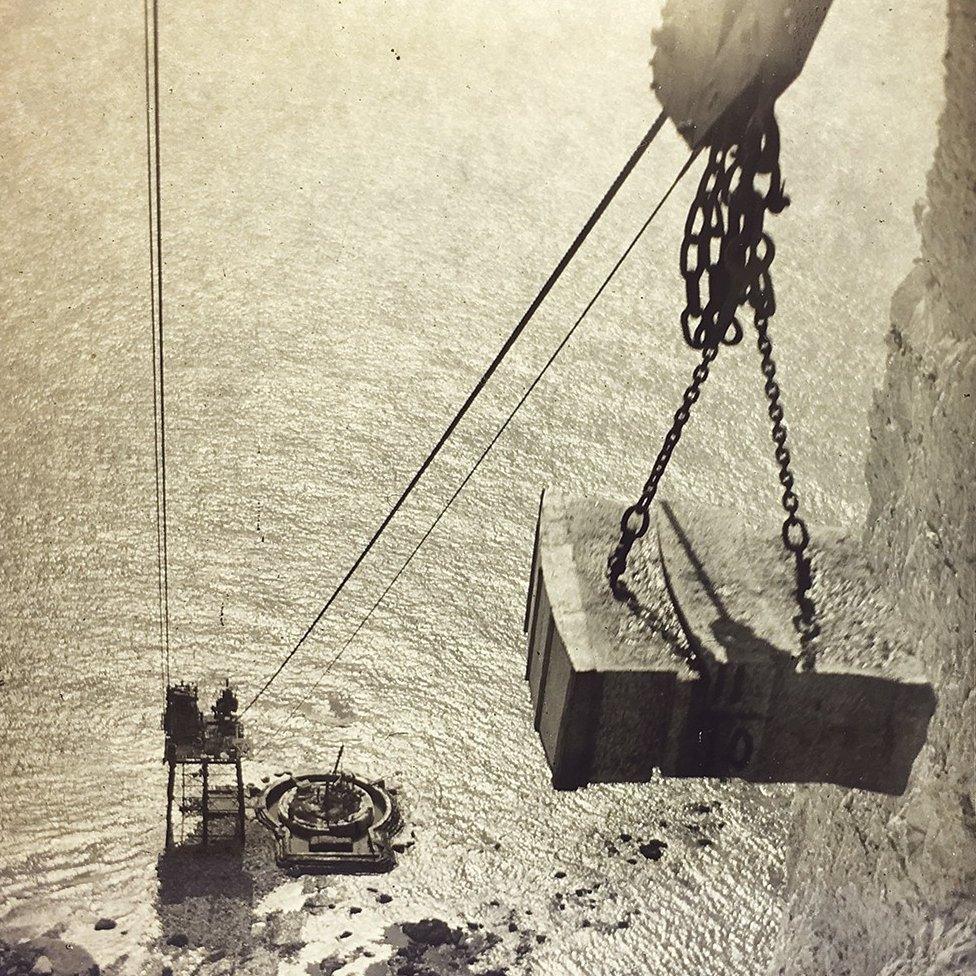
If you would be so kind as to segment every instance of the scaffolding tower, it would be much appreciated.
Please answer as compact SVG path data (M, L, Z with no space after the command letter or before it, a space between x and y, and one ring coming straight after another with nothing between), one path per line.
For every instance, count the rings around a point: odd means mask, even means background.
M227 681L207 716L201 712L197 685L183 684L168 685L162 725L165 736L164 761L168 765L166 828L166 850L174 848L173 814L177 766L181 766L183 789L179 805L181 815L198 814L201 819L201 843L206 848L211 842L211 826L214 821L236 818L236 839L243 846L245 825L245 800L241 760L248 750L248 743L238 713L238 699ZM185 792L186 766L197 767L201 781L201 797L187 799ZM215 767L234 767L234 784L211 784L211 768Z

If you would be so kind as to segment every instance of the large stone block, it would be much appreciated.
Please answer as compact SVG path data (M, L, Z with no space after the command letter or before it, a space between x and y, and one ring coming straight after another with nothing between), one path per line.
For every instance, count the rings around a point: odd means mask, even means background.
M900 794L923 741L936 700L907 645L892 599L878 587L854 539L840 532L822 530L815 535L813 595L821 628L814 671L797 671L798 640L791 619L796 612L793 573L776 531L758 532L708 506L680 512L666 503L660 505L658 531L643 538L631 556L627 580L637 599L634 607L613 599L605 577L606 558L615 540L622 505L549 492L540 511L527 620L529 678L537 727L558 788L573 788L592 782L649 780L655 769L672 776L736 776L758 782L824 782Z

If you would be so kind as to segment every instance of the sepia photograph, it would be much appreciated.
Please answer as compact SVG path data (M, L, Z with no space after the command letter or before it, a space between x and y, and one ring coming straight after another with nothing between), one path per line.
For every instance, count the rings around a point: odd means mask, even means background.
M976 976L976 0L235 0L0 0L0 976Z

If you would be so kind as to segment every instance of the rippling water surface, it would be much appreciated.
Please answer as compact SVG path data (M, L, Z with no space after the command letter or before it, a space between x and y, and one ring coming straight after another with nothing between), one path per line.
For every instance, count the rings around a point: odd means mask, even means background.
M226 675L252 693L312 618L655 115L647 65L656 4L366 3L191 4L162 3L163 147L173 674L211 688ZM388 881L399 917L471 918L490 898L532 914L549 939L530 956L537 972L745 974L760 971L777 926L788 793L727 783L673 783L553 793L523 685L521 618L536 505L542 484L625 497L637 491L694 360L679 340L677 246L694 179L688 178L552 372L391 596L309 702L303 695L577 313L680 165L684 149L670 130L654 146L408 509L329 619L248 717L256 748L248 776L329 763L342 742L350 766L400 781L419 841ZM0 927L41 932L56 921L85 943L99 914L119 914L133 946L157 933L153 902L163 814L153 503L141 5L9 3L0 12L2 279L0 419ZM803 78L782 101L783 167L793 206L774 221L779 309L773 327L804 506L817 520L856 524L867 509L862 474L871 391L881 372L888 299L917 251L911 208L923 192L939 96L940 5L837 1ZM755 353L746 346L722 356L668 475L670 492L752 513L777 501ZM687 803L719 799L726 823L712 848L698 848L680 827ZM607 857L608 840L653 831L670 846L660 862ZM581 910L559 910L554 893L597 880L608 894L583 928Z

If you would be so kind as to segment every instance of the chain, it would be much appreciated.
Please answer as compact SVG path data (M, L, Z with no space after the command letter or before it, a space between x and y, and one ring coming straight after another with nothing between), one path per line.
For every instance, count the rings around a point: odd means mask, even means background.
M761 371L765 381L764 388L768 403L768 412L772 425L771 437L775 447L774 455L779 468L779 480L782 487L782 505L787 515L782 527L782 537L785 548L794 558L798 612L792 619L800 638L800 661L802 669L809 670L814 666L815 652L811 642L821 632L816 620L816 609L810 594L813 584L812 566L807 552L810 541L809 531L803 519L798 514L799 500L794 488L794 477L791 470L791 454L787 445L787 431L773 356L772 343L768 333L768 318L756 316L757 345L761 358Z
M661 480L721 345L735 345L742 339L743 330L736 313L747 302L767 316L774 312L775 302L768 270L775 252L770 238L763 231L765 211L779 212L787 205L778 170L778 140L774 119L765 131L750 130L739 146L713 146L687 217L681 251L681 272L685 282L686 304L680 319L685 341L702 354L638 501L626 509L621 520L621 539L607 562L611 590L619 600L633 597L622 579L633 544L647 533L650 521L649 511ZM756 185L762 175L769 175L769 189L763 194Z
M719 353L717 344L703 347L701 362L695 367L692 380L684 392L681 405L676 412L640 497L635 503L626 509L621 520L621 536L620 541L608 560L608 573L612 591L618 599L633 600L633 596L622 579L630 552L635 542L647 533L650 522L650 507L672 454L680 439L684 427L690 418L691 409L700 397L701 389L709 374L710 367Z
M613 595L635 607L638 603L623 578L633 544L647 533L650 523L650 505L721 346L737 345L744 336L737 310L748 304L753 310L766 386L787 519L783 527L783 543L796 559L798 613L793 621L801 636L801 660L806 668L814 663L809 643L816 634L813 604L809 596L813 579L806 551L810 537L799 515L790 460L767 324L777 308L770 270L775 251L773 241L764 230L765 213L779 214L788 204L779 167L779 134L775 118L771 114L763 127L752 126L737 145L713 147L686 220L680 260L687 300L680 321L685 342L702 354L638 500L622 513L620 540L608 560L608 576Z
M765 130L750 129L738 146L713 147L686 221L680 259L686 294L686 305L680 317L684 341L695 350L718 344L735 345L742 339L743 330L736 313L747 301L758 312L772 315L774 306L768 272L774 256L773 242L764 231L765 212L779 213L788 205L779 170L779 136L775 121L771 116ZM763 192L760 185L767 179L770 186ZM758 291L755 283L764 282Z

